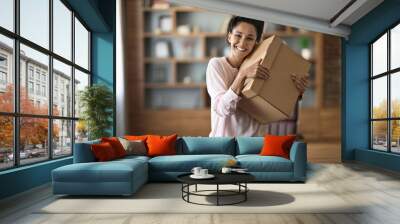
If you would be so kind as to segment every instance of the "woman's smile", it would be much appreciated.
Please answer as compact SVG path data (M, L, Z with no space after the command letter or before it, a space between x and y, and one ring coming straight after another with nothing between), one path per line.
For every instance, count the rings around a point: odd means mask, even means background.
M236 47L237 50L241 52L246 52L247 50L247 49L239 47Z

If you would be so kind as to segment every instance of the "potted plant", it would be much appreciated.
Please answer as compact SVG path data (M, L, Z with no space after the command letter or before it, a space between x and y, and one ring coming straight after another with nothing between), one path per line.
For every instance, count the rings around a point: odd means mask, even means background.
M302 57L308 60L312 58L312 52L310 48L310 39L307 37L301 37L299 40L299 44L301 49L301 53Z
M112 119L113 97L112 93L108 87L104 85L100 84L96 84L87 87L79 94L80 98L79 105L82 109L82 115L81 117L84 122L83 123L87 127L88 135L89 140L91 140L107 136L109 136L109 132L107 130L112 126Z

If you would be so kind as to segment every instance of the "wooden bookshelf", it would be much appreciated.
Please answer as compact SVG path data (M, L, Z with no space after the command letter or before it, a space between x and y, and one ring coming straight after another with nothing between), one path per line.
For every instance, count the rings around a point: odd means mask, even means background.
M169 63L206 63L212 58L207 57L199 58L173 58L169 57L167 58L145 58L145 63L164 63L168 62Z
M172 7L160 9L159 8L147 7L142 7L142 11L147 12L158 12L162 11L175 12L204 12L204 10L196 8L183 6L172 6Z
M145 38L155 38L159 37L170 38L199 38L214 37L225 38L225 34L224 33L214 32L204 32L194 33L182 34L175 32L157 33L145 32L143 36Z
M194 108L182 108L173 104L181 100L194 101L188 97L194 95L203 109L210 107L210 100L206 88L205 77L205 73L208 62L212 57L223 56L223 52L225 45L225 35L220 26L229 19L229 15L220 15L212 14L213 18L203 13L208 12L196 8L180 6L172 6L167 9L156 9L148 6L141 8L142 14L142 31L140 35L143 39L144 48L143 61L143 83L141 90L144 97L141 107L145 110L158 110L155 108L160 108L171 110L185 110ZM169 57L157 57L155 47L158 41L164 41L171 45L170 48L171 52ZM171 108L165 108L162 106L154 108L147 107L154 104L147 102L152 100L157 101L157 95L162 95L170 101ZM156 20L164 16L168 17L172 20L171 29L166 32L161 32L161 28L156 26L161 23ZM209 23L203 23L199 22L199 18L207 19L216 23L211 29ZM190 26L190 31L186 33L182 32L178 32L181 25ZM198 104L195 109L199 109Z
M206 88L206 84L204 83L146 83L145 86L145 88L149 88L166 89L172 89L193 88Z

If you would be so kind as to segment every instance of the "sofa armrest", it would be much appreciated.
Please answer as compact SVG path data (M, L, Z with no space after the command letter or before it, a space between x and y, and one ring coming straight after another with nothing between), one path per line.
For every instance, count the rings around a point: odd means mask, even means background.
M307 147L306 143L298 141L295 141L292 145L290 152L290 159L293 163L294 168L293 175L295 181L305 181L306 177L307 163Z
M94 144L100 143L99 139L94 141L92 141L80 143L75 143L74 148L73 159L73 163L78 163L95 162L96 160L91 150L91 145Z

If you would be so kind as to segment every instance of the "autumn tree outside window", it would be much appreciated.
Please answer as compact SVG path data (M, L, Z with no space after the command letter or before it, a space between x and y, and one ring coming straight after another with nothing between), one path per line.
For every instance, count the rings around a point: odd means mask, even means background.
M370 45L370 60L371 64L370 71L370 79L371 113L370 117L371 131L371 149L395 153L400 153L400 67L400 24L396 24L373 41Z
M90 32L87 26L64 0L0 0L0 17L0 171L26 165L64 157L72 155L74 142L79 141L84 141L88 138L85 124L79 120L80 116L79 105L79 92L90 85L91 76L90 65Z

